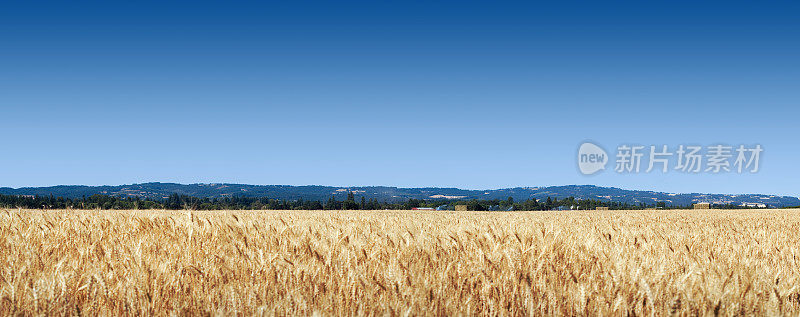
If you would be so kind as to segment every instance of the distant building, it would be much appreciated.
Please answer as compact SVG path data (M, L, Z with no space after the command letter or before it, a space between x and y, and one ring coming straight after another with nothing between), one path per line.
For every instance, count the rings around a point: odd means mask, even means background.
M752 208L767 208L767 205L763 203L745 203L747 202L743 203L739 206L745 207Z
M697 203L693 205L694 209L711 209L710 203L705 202L703 203Z
M415 207L411 209L414 210L422 210L431 211L435 210L434 208L426 207Z

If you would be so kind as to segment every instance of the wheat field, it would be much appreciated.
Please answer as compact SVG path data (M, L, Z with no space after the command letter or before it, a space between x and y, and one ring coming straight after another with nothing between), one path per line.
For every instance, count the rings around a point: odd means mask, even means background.
M800 210L722 211L427 212L399 211L250 211L199 212L167 211L45 211L5 210L0 213L0 315L198 315L314 315L685 315L800 314Z

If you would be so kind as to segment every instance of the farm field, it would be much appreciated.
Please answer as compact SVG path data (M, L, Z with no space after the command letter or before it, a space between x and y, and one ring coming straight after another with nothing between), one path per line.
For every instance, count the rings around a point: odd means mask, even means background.
M800 314L800 210L711 211L707 210L660 211L479 212L354 211L48 211L0 210L0 315L71 315L210 314L371 315L382 314L445 315L623 315Z

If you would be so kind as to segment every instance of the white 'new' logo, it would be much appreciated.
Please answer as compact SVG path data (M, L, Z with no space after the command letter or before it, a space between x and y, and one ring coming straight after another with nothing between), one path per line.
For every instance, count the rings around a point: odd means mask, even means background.
M608 161L608 155L602 148L592 143L587 142L580 145L578 153L578 164L580 172L586 175L590 175L605 169L605 166Z

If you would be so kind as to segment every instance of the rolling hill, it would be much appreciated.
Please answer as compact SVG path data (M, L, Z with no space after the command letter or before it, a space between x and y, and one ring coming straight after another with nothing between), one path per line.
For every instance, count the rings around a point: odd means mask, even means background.
M635 204L664 201L669 205L687 205L697 202L707 202L723 204L761 203L776 207L795 206L800 205L800 200L796 197L759 194L741 194L743 195L689 193L681 194L624 189L589 185L576 185L541 187L523 187L487 190L469 190L454 188L404 188L380 186L356 187L268 185L226 184L184 184L151 182L139 184L108 186L93 186L65 185L46 187L0 188L0 194L11 195L49 195L73 198L98 194L127 197L135 196L156 199L162 199L174 193L200 197L216 198L237 196L262 197L291 200L300 199L325 201L332 196L342 201L350 190L358 197L375 198L381 201L404 201L411 198L418 199L505 199L512 197L516 200L537 199L573 197L581 199L594 199L623 202Z

